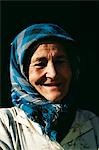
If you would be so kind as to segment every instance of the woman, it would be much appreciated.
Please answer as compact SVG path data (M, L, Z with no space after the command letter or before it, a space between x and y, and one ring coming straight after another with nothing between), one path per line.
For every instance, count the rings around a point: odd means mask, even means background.
M77 110L74 104L75 102L75 88L79 75L79 60L75 53L75 41L61 28L54 24L50 24L36 24L29 27L25 29L19 34L15 38L11 45L10 71L12 88L11 92L12 100L14 107L4 109L3 107L0 111L0 116L1 120L0 125L0 148L4 150L64 150L80 150L84 149L97 150L99 147L99 128L97 125L99 121L98 117L94 114L88 111L82 110Z

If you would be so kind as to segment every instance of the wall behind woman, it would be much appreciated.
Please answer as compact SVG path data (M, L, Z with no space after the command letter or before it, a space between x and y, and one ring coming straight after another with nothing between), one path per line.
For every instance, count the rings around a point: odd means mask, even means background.
M97 36L97 14L99 3L97 2L92 2L68 1L48 1L50 2L44 1L31 1L27 2L27 1L22 2L18 1L3 1L2 4L2 11L1 15L2 31L2 41L1 49L2 47L1 54L1 107L8 107L12 106L10 99L10 88L11 88L9 76L9 68L10 48L10 44L15 36L23 29L26 27L31 25L35 23L48 22L54 23L58 24L66 30L74 37L78 40L79 46L79 52L81 60L81 64L80 67L81 73L79 81L79 91L78 93L79 101L77 101L77 105L86 109L90 109L96 113L99 114L98 105L98 98L99 100L98 91L98 80L99 82L98 75L97 66L98 62L97 55L97 40L96 42Z

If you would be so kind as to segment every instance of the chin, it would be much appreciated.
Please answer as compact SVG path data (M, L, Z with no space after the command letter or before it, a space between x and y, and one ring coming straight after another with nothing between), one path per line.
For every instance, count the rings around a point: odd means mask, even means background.
M50 96L46 97L46 99L52 102L56 103L57 102L61 102L64 96L58 95L54 96Z

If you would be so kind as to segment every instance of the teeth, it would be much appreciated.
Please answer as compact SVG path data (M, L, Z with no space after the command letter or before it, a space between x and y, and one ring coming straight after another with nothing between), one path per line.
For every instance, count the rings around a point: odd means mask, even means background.
M44 86L59 86L59 84L44 84Z
M43 86L58 86L56 85L51 85L46 84L46 85Z

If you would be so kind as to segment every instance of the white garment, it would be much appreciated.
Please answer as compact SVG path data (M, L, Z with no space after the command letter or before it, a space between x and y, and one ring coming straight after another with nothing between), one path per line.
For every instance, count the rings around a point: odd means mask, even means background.
M0 150L98 150L99 144L99 119L96 115L91 112L83 110L79 110L76 112L76 116L71 128L66 136L61 142L59 145L59 143L55 141L51 141L47 135L43 135L40 127L39 124L35 123L28 118L24 112L24 111L16 107L11 107L13 108L1 108L0 111Z

